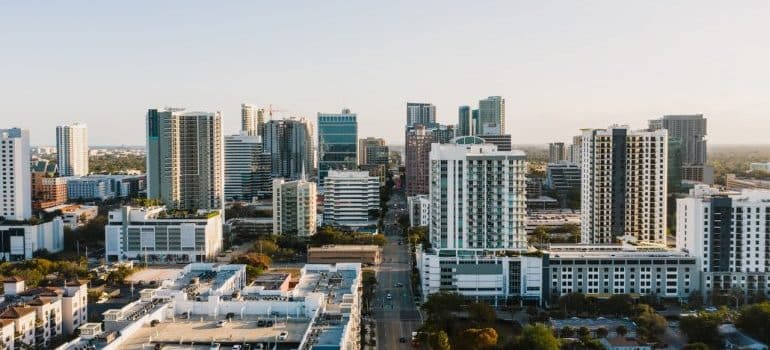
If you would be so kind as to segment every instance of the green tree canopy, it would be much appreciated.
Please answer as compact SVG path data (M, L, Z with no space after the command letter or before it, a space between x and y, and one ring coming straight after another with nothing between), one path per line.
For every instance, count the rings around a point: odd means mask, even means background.
M736 326L747 333L751 336L765 343L770 343L770 302L764 302L747 306L742 309L736 323Z
M559 350L560 348L559 342L553 334L550 328L542 324L531 324L524 327L521 335L518 340L518 349L539 350Z

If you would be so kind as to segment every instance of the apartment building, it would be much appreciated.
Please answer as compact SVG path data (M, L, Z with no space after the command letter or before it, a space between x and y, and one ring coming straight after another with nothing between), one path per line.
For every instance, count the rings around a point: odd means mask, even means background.
M423 226L428 227L430 223L430 199L428 195L418 195L414 196L407 197L407 209L409 214L410 224L411 227Z
M524 219L526 208L526 159L524 153L520 151L502 152L497 150L496 146L485 143L483 139L473 136L456 138L451 144L435 144L430 153L430 206L431 214L429 236L434 248L441 249L473 249L496 250L526 249L526 242Z
M370 176L367 171L340 171L330 170L324 182L324 194L323 223L326 224L357 229L376 226L377 220L377 215L373 215L373 211L378 211L380 202L379 183L378 178Z
M304 180L286 181L283 179L275 179L272 186L273 188L273 217L272 234L279 234L293 235L305 237L315 234L317 230L317 198L316 183Z
M718 293L738 289L747 295L767 295L770 290L770 191L764 190L747 189L740 191L724 191L704 185L696 185L690 192L688 197L677 199L677 248L687 252L698 259L698 268L704 276L700 290Z
M2 185L0 189L0 221L7 220L21 221L30 218L32 214L31 172L29 162L30 156L29 131L17 128L10 129L0 129L0 165Z
M581 192L582 214L582 242L588 244L604 244L625 241L662 244L666 244L667 182L667 131L663 129L652 131L634 131L625 126L612 126L606 129L587 129L583 131L582 140Z
M56 131L57 164L61 176L84 176L89 174L89 159L88 136L88 129L86 124L80 123L76 123L67 125L57 126Z

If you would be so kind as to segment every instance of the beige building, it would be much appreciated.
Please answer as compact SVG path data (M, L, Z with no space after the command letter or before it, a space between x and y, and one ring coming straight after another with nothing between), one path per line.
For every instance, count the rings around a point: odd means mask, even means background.
M380 265L382 258L382 249L376 245L329 245L320 247L309 247L307 262L311 264L358 263L373 265Z
M273 234L288 234L300 236L310 236L316 233L317 225L317 214L316 183L303 180L291 181L287 182L283 179L274 179L273 184Z

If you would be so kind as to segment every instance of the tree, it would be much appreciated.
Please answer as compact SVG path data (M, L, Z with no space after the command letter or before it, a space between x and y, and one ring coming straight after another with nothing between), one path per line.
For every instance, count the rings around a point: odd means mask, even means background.
M569 293L564 295L559 298L559 303L560 307L570 314L577 314L585 310L586 302L586 298L584 294L580 293Z
M627 333L628 335L628 330L625 326L621 325L616 328L616 332L618 336L625 337Z
M574 337L575 333L575 331L572 327L568 326L565 326L560 330L559 335L560 337L565 338L570 338Z
M751 336L756 338L761 341L766 343L770 342L770 302L763 302L761 303L747 306L742 309L736 323L736 326L747 333Z
M681 318L680 323L680 328L687 337L690 342L701 342L716 347L720 344L720 337L718 331L718 327L724 320L724 316L719 313L702 313L697 316L690 316Z
M529 238L529 243L535 245L543 245L549 242L549 236L548 232L546 228L542 226L537 226Z
M577 331L576 333L578 337L582 342L586 342L590 340L590 330L586 327L580 327Z
M515 348L534 350L560 350L559 341L554 336L550 328L542 324L529 324L523 328L522 333L518 340L518 347Z
M468 311L470 320L481 326L488 326L493 325L496 319L496 312L490 305L485 302L476 302L478 303L473 303L469 306Z
M703 307L704 303L703 297L700 291L696 290L692 292L691 292L688 298L688 302L687 303L689 308L694 309L699 309Z
M485 349L493 347L497 345L498 337L497 331L493 328L470 328L461 332L459 343L463 344L462 349L477 350Z
M430 345L433 350L452 350L449 342L449 338L446 332L442 330L431 334L429 341Z
M603 313L613 315L617 317L624 316L630 316L633 311L633 301L631 297L627 294L614 294L604 302L601 304Z
M244 254L233 258L232 262L236 264L243 264L264 270L268 269L271 264L271 260L267 255L261 254L251 252L251 253Z
M638 334L643 338L649 341L653 341L657 340L657 336L665 332L667 327L667 322L664 317L658 314L651 308L647 305L641 305L640 310L640 314L634 319L638 326Z
M710 350L710 347L706 344L699 342L695 342L697 343L690 343L685 345L682 349L685 350Z
M608 336L609 332L606 328L602 327L596 329L596 336L599 338L605 338Z

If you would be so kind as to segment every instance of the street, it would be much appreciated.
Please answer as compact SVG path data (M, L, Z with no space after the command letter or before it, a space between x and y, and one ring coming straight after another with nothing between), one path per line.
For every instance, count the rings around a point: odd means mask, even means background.
M372 313L376 323L377 349L406 349L411 348L411 335L421 324L421 317L414 302L414 294L412 290L410 274L410 256L406 242L399 244L402 239L401 232L397 222L398 215L405 213L406 203L402 192L394 192L388 204L389 209L384 220L385 232L389 242L383 249L383 262L378 269L376 275L378 283L375 299L372 303ZM399 338L404 338L405 342L401 343ZM395 204L399 208L393 208Z

